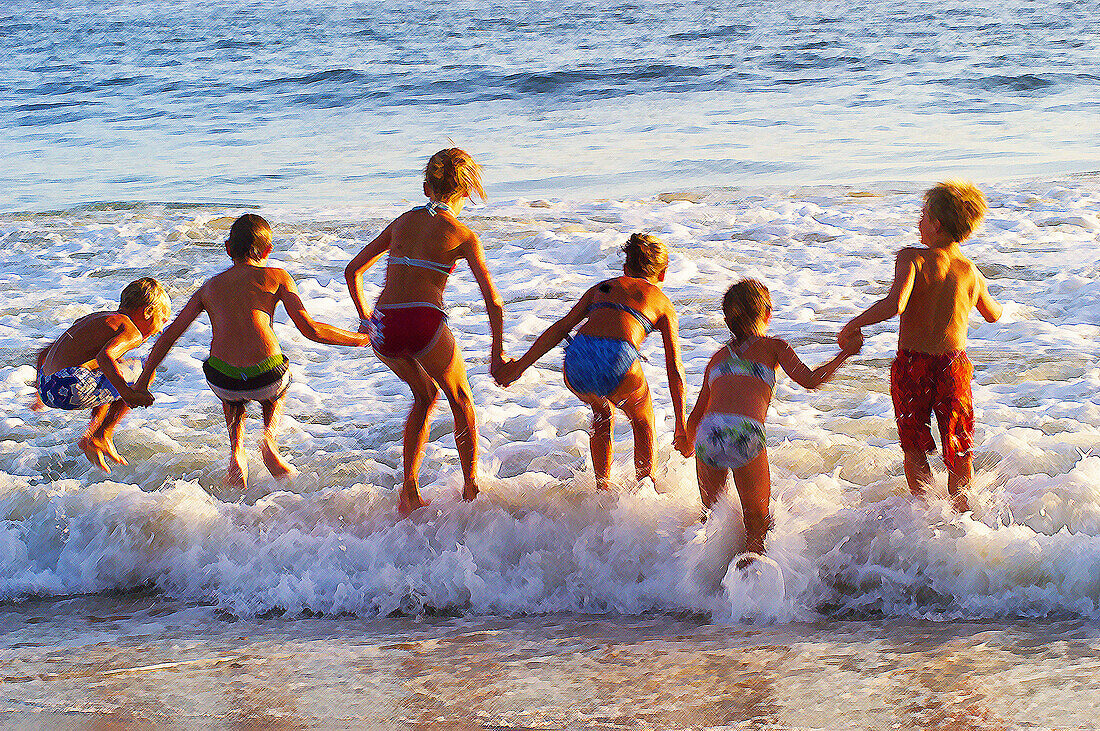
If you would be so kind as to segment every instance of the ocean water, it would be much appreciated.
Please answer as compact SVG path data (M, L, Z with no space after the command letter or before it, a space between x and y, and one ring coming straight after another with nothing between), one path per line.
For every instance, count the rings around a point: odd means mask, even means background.
M1100 642L1100 210L1094 5L1016 1L984 9L949 3L781 3L473 4L411 8L390 3L253 5L218 3L17 3L0 12L0 151L0 599L0 723L14 728L112 726L464 728L1094 728ZM275 224L275 259L292 273L313 316L347 328L355 325L342 267L396 215L419 202L419 166L450 137L485 162L489 199L461 215L481 237L505 304L506 349L516 357L590 285L621 270L620 244L635 230L657 234L673 248L665 289L677 307L691 406L708 359L726 338L717 303L727 284L749 275L770 285L776 305L771 329L812 365L832 357L836 330L887 290L896 249L914 244L923 188L941 175L973 176L990 197L990 216L966 246L1006 309L1000 323L970 320L977 423L972 516L953 515L941 489L925 503L907 497L887 384L897 324L869 328L865 349L820 390L808 393L781 376L767 424L776 524L760 576L727 570L741 526L737 506L726 503L702 526L693 465L671 449L672 411L658 338L642 347L657 412L658 470L654 484L633 484L629 425L616 422L615 492L596 494L588 452L588 412L562 385L558 349L506 390L488 377L488 326L473 277L460 267L447 288L449 314L469 367L479 418L481 498L464 504L449 412L436 412L421 479L432 506L403 521L395 514L407 389L367 350L321 346L304 339L281 312L275 326L294 371L281 440L300 476L276 484L257 457L258 419L249 418L250 480L243 495L220 486L228 449L220 405L201 380L210 324L197 320L159 369L154 407L130 412L115 437L130 465L99 473L76 447L82 414L30 411L33 354L86 312L114 307L125 283L148 274L165 282L177 310L203 280L228 265L221 243L234 216L256 210ZM379 292L381 271L367 272L368 295Z
M593 3L461 0L416 6L382 0L356 2L181 0L170 7L146 0L15 0L0 11L0 152L0 210L45 210L96 201L275 203L379 203L418 192L417 164L452 139L486 164L493 196L618 198L687 187L929 180L955 173L990 182L1100 170L1098 7L1070 0L1009 0L987 6L956 0L887 0L870 4L828 0L721 0L703 5L681 0L634 0Z

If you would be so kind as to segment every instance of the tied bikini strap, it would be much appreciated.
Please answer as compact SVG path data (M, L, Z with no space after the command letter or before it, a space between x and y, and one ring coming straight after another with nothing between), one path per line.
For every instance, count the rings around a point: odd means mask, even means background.
M430 216L435 216L439 210L444 210L452 215L456 215L452 209L446 203L430 200L424 207Z

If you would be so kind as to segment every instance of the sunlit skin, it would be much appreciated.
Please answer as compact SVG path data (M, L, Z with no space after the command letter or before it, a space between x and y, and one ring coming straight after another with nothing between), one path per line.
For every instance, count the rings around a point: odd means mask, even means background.
M452 332L444 322L434 345L421 356L386 357L376 352L376 356L412 389L413 403L406 421L403 440L403 479L397 508L402 517L429 503L419 491L419 471L432 413L441 389L453 412L455 441L464 483L461 497L470 502L479 492L477 481L477 428L473 400L462 353ZM371 315L362 288L363 275L385 254L431 261L449 267L458 259L466 260L482 295L491 331L491 369L495 371L503 361L503 304L488 270L484 250L476 234L457 219L468 193L462 190L444 197L425 181L424 192L429 200L446 204L454 214L439 210L434 216L422 208L411 210L394 220L346 266L345 275L351 297L361 319L365 320ZM442 308L447 274L389 261L385 273L385 283L375 306L423 302Z
M369 344L367 336L345 330L314 320L308 313L291 276L282 268L267 266L267 259L272 250L270 245L255 259L233 258L233 266L204 283L189 300L152 348L135 388L147 388L157 367L177 340L203 311L208 314L213 331L209 354L239 368L251 366L281 352L278 340L272 328L272 320L277 305L282 304L293 323L304 336L312 341L330 345L361 346ZM230 440L230 457L224 481L226 487L244 491L247 481L247 461L244 441L245 403L223 401L223 409ZM269 472L277 479L292 477L296 472L280 453L276 439L278 424L285 398L285 393L271 400L261 401L264 429L261 444L261 456Z
M677 315L671 302L661 289L667 269L651 277L624 267L624 275L590 288L570 311L541 334L521 358L503 365L496 374L499 383L506 386L514 382L521 374L583 322L578 333L628 341L637 349L647 335L636 317L626 312L608 308L590 309L594 300L628 303L647 317L661 334L664 349L666 370L675 416L674 445L681 450L686 444L684 393L685 384L679 344ZM634 439L635 477L640 480L651 476L655 462L654 418L651 393L640 362L636 359L614 392L607 396L578 391L566 380L566 386L593 410L590 446L596 484L599 489L611 489L613 407L621 409L631 423Z
M78 320L58 339L38 353L37 370L46 377L68 367L81 366L90 370L100 370L121 396L120 400L92 407L89 423L78 444L91 464L106 472L110 472L107 460L126 466L127 461L119 455L113 442L114 430L131 407L148 406L154 401L146 387L129 386L118 362L124 354L137 347L150 337L161 331L171 314L170 309L161 303L137 308L121 308L117 311L93 313ZM37 397L31 408L37 411L45 407Z
M687 449L681 450L686 458L693 455L699 425L705 415L711 412L744 416L764 424L773 392L772 387L757 377L739 374L727 374L711 377L711 370L729 355L724 347L709 360L699 397L687 420ZM862 339L858 334L846 340L841 352L824 364L812 370L802 362L789 344L779 338L769 337L765 334L772 315L770 308L756 330L756 338L740 353L744 359L757 362L773 370L779 366L796 383L807 389L815 389L830 379L843 362L861 349ZM770 526L770 472L767 451L765 447L758 455L732 472L742 509L746 531L745 551L763 555L766 533ZM701 501L709 509L726 489L730 470L709 465L697 456L696 465Z
M1002 307L989 293L986 281L977 268L961 251L960 245L931 213L927 202L917 225L922 247L906 247L897 254L893 281L887 295L845 325L837 337L841 345L860 334L861 328L878 323L899 315L899 349L937 354L966 349L970 311L975 308L987 322L996 322L1002 314ZM932 482L932 475L926 454L922 451L904 451L904 470L910 493L923 496ZM972 478L972 457L967 453L948 472L948 490L956 510L964 512L970 509L964 490Z

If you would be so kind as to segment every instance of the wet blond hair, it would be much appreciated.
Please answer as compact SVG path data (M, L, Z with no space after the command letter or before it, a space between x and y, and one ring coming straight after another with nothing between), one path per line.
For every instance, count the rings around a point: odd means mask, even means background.
M937 221L954 242L960 242L969 237L982 220L988 210L987 200L982 192L972 183L962 180L949 180L938 184L925 193L924 199L928 207L928 213Z
M120 310L143 310L149 307L162 307L170 311L170 301L164 288L155 278L145 277L129 283L123 290L120 297Z
M429 160L425 168L425 181L431 191L444 201L459 197L472 198L471 192L475 194L483 201L487 199L481 179L481 168L467 152L458 148L448 148L435 153Z
M272 234L270 225L263 217L256 214L249 213L241 216L235 220L230 229L227 242L229 255L235 260L257 261L263 258L265 252L270 248Z
M727 290L722 301L722 309L727 326L737 342L752 336L761 334L772 305L769 289L756 279L742 279Z
M667 246L658 238L649 234L634 233L621 248L626 256L625 267L627 271L647 277L655 277L668 268L669 257Z

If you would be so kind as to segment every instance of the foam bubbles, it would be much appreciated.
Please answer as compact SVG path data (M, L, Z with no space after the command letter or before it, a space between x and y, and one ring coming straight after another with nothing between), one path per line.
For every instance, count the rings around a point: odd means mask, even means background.
M935 458L938 491L922 502L907 496L888 392L888 365L896 344L896 325L869 328L865 349L823 388L810 394L781 376L768 423L775 528L769 534L767 559L752 576L736 566L742 532L737 500L725 500L702 525L693 465L670 448L673 415L658 337L642 346L657 419L658 467L654 481L634 486L629 424L616 419L613 494L595 491L588 449L589 412L562 384L559 350L552 352L505 391L488 378L489 331L475 282L461 266L447 290L450 319L466 358L478 409L482 496L470 505L457 500L462 481L446 406L435 415L422 469L422 490L434 503L405 521L395 513L407 390L369 351L321 346L302 338L280 313L275 326L295 373L281 439L300 476L279 484L268 476L255 450L258 422L249 418L249 488L239 495L220 486L228 451L220 405L204 387L200 366L209 342L209 325L201 317L164 362L155 385L157 404L128 414L115 439L130 466L115 466L109 477L91 468L74 444L84 427L83 414L29 411L32 353L79 315L114 304L124 283L147 273L164 279L178 308L200 282L226 265L217 246L235 209L109 208L0 219L0 287L9 306L0 314L0 399L8 416L0 423L0 599L152 587L236 613L388 613L704 612L721 621L785 621L818 615L951 617L1095 615L1100 611L1100 400L1097 362L1095 211L1100 198L1094 182L1086 179L991 188L992 218L964 248L978 263L1007 312L999 324L972 321L970 345L978 419L972 516L957 516L946 507L943 472ZM621 270L620 244L635 230L658 231L674 250L665 289L678 307L690 406L709 358L726 338L716 306L723 288L743 275L764 279L776 300L772 332L789 340L808 364L831 358L838 327L885 292L897 248L914 244L920 195L888 192L854 199L841 189L806 189L796 193L710 191L641 201L496 201L466 214L489 251L490 269L506 303L506 346L516 357L590 285ZM308 308L317 318L350 328L356 320L342 283L344 265L400 207L271 209L278 257L298 280ZM376 294L381 270L368 271L366 289Z

